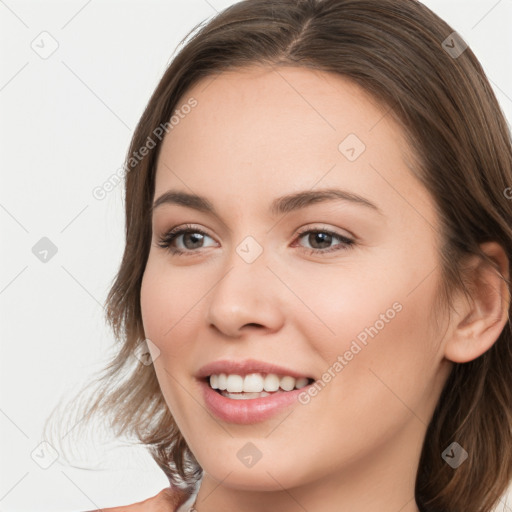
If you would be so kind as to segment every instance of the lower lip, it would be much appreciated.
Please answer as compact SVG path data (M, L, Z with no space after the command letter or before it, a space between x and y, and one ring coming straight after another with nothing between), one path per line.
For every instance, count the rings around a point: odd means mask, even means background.
M232 399L225 397L216 391L212 389L208 383L204 381L199 381L201 386L205 403L209 410L220 419L226 422L241 424L250 424L267 420L293 403L298 403L298 395L308 389L312 384L299 389L280 393L275 393L265 397L249 399Z

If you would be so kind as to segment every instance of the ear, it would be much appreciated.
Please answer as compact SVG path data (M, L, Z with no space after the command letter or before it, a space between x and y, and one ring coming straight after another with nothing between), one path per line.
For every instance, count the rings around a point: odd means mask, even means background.
M501 333L509 319L510 295L509 287L502 277L509 281L509 261L506 253L500 244L493 242L486 242L479 247L497 264L499 272L479 257L474 255L470 258L467 270L467 279L472 296L469 303L462 293L457 299L454 309L456 313L452 331L445 344L445 357L451 361L459 363L465 363L477 358L491 348Z

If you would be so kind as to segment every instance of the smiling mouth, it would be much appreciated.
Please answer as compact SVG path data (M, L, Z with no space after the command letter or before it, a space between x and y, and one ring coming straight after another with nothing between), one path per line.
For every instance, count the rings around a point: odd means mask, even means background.
M244 376L233 374L214 374L202 379L209 387L217 393L227 398L240 399L260 398L276 394L285 393L291 391L295 391L313 383L315 379L305 377L297 378L290 376L273 374L253 373Z
M197 377L206 407L217 417L223 421L243 425L254 424L268 420L288 408L299 403L299 396L307 392L318 380L296 373L297 377L268 373L248 373L240 370L241 375L235 371L231 374L225 373L211 374L203 378Z

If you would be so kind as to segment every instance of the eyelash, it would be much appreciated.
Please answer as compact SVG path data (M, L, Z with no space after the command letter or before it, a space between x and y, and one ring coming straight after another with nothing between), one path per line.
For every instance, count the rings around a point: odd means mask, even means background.
M173 255L186 255L188 256L196 254L198 250L183 250L175 248L171 246L172 242L178 237L183 234L197 233L212 238L204 231L191 225L187 225L181 228L173 228L159 238L158 246L167 250ZM338 234L338 233L325 229L310 229L308 230L303 230L297 234L297 239L299 239L306 234L317 233L327 234L337 238L343 242L338 246L326 250L303 248L305 250L311 255L323 254L337 251L349 249L355 245L355 241Z

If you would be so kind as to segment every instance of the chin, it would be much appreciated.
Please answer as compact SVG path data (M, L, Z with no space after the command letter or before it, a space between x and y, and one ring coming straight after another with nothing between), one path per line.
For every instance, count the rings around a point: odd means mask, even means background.
M235 463L226 461L225 463L219 464L220 460L206 460L204 465L200 462L204 472L211 476L215 480L222 483L222 485L233 489L262 492L275 491L281 491L285 488L292 488L305 483L307 478L306 474L299 474L300 468L295 458L290 458L290 463L282 466L277 463L277 457L274 455L269 457L265 463L263 460L264 456L251 467L244 467L243 463L237 459ZM304 467L303 463L300 466Z

